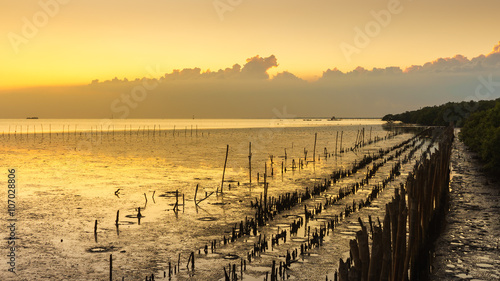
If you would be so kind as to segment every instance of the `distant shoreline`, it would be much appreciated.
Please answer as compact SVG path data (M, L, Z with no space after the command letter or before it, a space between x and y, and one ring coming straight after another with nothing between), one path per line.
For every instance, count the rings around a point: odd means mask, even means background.
M300 119L323 120L330 120L332 117L305 117L283 118L222 118L168 118L46 118L42 117L34 118L13 117L11 118L0 118L0 120L273 120L277 119L284 120L296 120ZM381 117L338 117L335 119L342 120L378 120L383 118Z

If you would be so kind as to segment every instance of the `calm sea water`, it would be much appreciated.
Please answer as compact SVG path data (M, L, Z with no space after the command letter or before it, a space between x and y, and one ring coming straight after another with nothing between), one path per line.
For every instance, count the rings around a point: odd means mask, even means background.
M137 130L145 127L151 130L173 130L175 127L177 130L206 129L224 129L247 128L269 128L292 127L329 126L362 125L368 126L373 125L380 125L384 123L379 119L341 119L333 121L325 119L0 119L0 133L4 134L13 133L48 133L50 129L53 132L61 132L65 130L67 132L96 130L105 132L115 130Z
M204 247L209 242L229 235L233 226L248 217L253 217L255 211L249 204L263 193L262 176L267 165L270 197L303 189L323 180L334 169L350 167L365 155L393 145L411 137L405 134L367 146L357 151L335 156L335 147L352 147L364 128L364 140L386 137L390 132L383 130L381 120L347 120L337 121L292 119L248 120L0 120L0 160L5 180L8 168L15 168L18 181L16 197L17 241L16 259L17 275L15 279L7 270L8 264L0 262L0 280L101 280L109 278L109 253L114 255L113 267L116 279L139 280L152 273L162 277L170 262L175 264L180 253L183 271L174 280L217 280L223 277L223 269L230 261L223 258L229 253L244 258L258 238L251 236L230 245L221 246L217 253L197 257L195 273L185 270L188 254ZM336 270L338 258L346 255L348 242L357 226L354 219L352 224L346 223L339 237L329 237L327 242L337 246L327 247L295 264L291 271L292 276L301 280L305 275L320 279ZM280 257L303 240L298 239L268 253L249 265L245 280L261 280L272 260ZM197 198L201 199L220 188L227 147L228 151L223 195L212 195L198 205L194 204L195 189L198 184ZM262 234L276 233L277 229L291 223L289 217L280 217L261 230ZM292 161L311 160L314 154L317 161L306 163L303 169L291 171ZM331 190L332 194L338 193L338 188L357 181L352 177ZM175 191L179 191L180 211L174 213ZM302 206L288 213L290 217L302 215ZM252 174L249 173L249 143L252 147ZM383 215L383 210L375 205L370 213ZM135 217L140 206L143 217L140 222ZM97 248L108 248L111 252L91 252ZM0 209L7 209L6 200L1 199ZM6 188L2 188L0 196L7 199ZM2 223L7 221L7 212L2 212ZM119 228L114 226L119 210ZM98 223L96 240L94 229L96 219ZM1 230L0 235L5 238L10 234ZM325 198L317 198L312 202L319 202ZM341 210L341 204L332 213ZM387 200L392 196L388 190Z

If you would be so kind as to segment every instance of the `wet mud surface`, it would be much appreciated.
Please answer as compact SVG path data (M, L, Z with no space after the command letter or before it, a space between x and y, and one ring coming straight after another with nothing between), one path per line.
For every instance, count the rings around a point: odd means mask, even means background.
M84 144L78 134L65 135L57 134L40 139L31 135L22 139L7 139L0 144L0 159L18 168L18 174L22 183L19 187L19 224L18 275L6 275L6 264L0 264L0 280L105 280L109 277L111 253L113 257L113 279L142 280L152 274L159 280L224 280L224 268L236 265L239 280L263 280L274 262L284 262L288 253L298 249L346 208L365 200L375 187L385 180L400 160L409 157L409 161L401 165L400 171L371 204L342 219L335 229L330 229L319 247L310 248L292 262L286 274L286 279L303 280L333 280L339 259L349 257L349 242L359 228L358 217L367 223L370 215L375 221L384 216L386 203L392 199L395 189L405 181L415 162L432 143L426 138L418 139L404 147L394 148L414 136L407 133L388 138L339 155L334 155L339 130L344 143L351 145L358 141L360 126L317 128L245 129L212 130L201 132L199 137L187 135L186 131L176 135L165 134L155 135L142 131L91 136ZM340 178L326 190L278 214L259 228L257 233L245 235L226 245L225 238L233 237L239 223L255 216L253 205L264 192L262 176L267 167L268 196L276 198L287 193L304 192L330 177L332 171L351 168L355 164L386 149L387 154L357 172ZM363 181L375 164L380 166L366 185L326 208L326 202L346 188ZM322 211L299 228L296 234L290 234L291 224L300 219L305 221L305 210L312 211L319 207ZM230 150L224 185L224 193L214 194L221 184L222 167L227 143ZM248 141L252 141L252 185L247 181ZM252 256L251 263L247 257L262 240L268 241L269 248ZM385 137L388 133L380 127L374 127L373 136ZM313 142L316 131L319 135L315 161L310 161L314 152ZM276 245L270 241L284 230L288 233ZM196 258L196 269L188 267L191 252ZM293 169L293 162L299 163L303 157L304 167ZM168 277L170 269L177 266L172 277ZM214 240L216 246L212 252L211 244ZM176 191L181 195L177 204ZM258 172L261 176L260 181L255 178ZM244 271L241 263L247 261ZM412 148L416 152L410 157Z
M292 208L260 228L256 234L248 235L226 245L222 239L233 236L232 229L241 222L254 217L256 210L250 206L263 192L262 176L268 163L268 195L276 198L285 193L302 192L322 182L334 170L350 168L366 156L391 147L411 138L412 134L401 134L393 138L383 139L389 134L379 125L367 129L367 138L380 137L382 141L335 156L336 139L343 140L343 148L350 147L358 140L361 126L346 125L304 128L272 128L202 130L191 132L156 132L143 130L109 133L55 133L48 135L18 134L0 140L0 162L15 168L19 180L16 208L17 230L16 275L7 272L7 263L0 262L0 280L104 280L109 278L111 254L113 258L113 279L143 280L152 274L158 279L168 279L169 266L177 266L177 272L170 280L224 280L224 270L230 263L238 267L261 237L267 241L300 217L304 218L304 208L313 209L344 188L365 179L365 169L341 179L326 192ZM303 280L324 280L326 275L333 277L339 258L348 255L348 242L359 228L356 217L383 216L383 206L391 197L394 188L404 177L398 177L373 204L347 219L324 239L324 247L312 249L293 263L289 271L290 279ZM273 261L283 261L287 251L298 249L309 237L304 224L297 234L273 246L247 263L243 280L263 280ZM311 235L348 206L366 197L372 186L364 186L354 195L347 197L333 205L307 224ZM373 186L382 181L398 159L394 157L396 150L384 156L387 161L370 181ZM221 178L227 143L230 147L223 194L213 194L221 186ZM248 143L252 142L252 185L248 185ZM196 257L196 270L187 269L188 257L193 251ZM178 211L174 211L175 191L179 192ZM318 132L315 162L310 161L314 154L314 141ZM411 166L410 162L401 169L402 175L407 174ZM293 169L293 162L297 164L304 162L303 167ZM7 209L6 200L1 200L0 208ZM211 251L211 241L218 243L215 251ZM0 235L4 240L9 233L1 230ZM0 197L7 198L6 189L2 189ZM6 212L0 215L0 220L6 222ZM5 247L0 254L7 255ZM138 220L138 207L142 216ZM199 204L194 203L195 193ZM203 251L207 244L209 251Z
M500 280L500 189L500 182L485 175L480 169L480 165L474 153L468 151L464 144L456 138L453 147L451 163L452 169L450 188L450 204L442 234L435 243L435 252L433 258L431 280Z

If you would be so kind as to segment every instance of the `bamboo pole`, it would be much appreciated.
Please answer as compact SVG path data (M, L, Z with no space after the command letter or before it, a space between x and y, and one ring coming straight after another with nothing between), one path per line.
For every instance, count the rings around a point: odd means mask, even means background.
M223 186L225 173L227 161L228 153L229 149L229 145L227 145L226 149L226 153L224 165L222 177L220 192L223 193Z
M370 260L369 252L368 239L368 234L366 226L362 222L361 218L357 218L360 224L362 229L356 233L357 242L358 242L359 251L359 255L361 262L361 281L368 281L368 276Z
M249 142L249 156L248 154L249 162L249 182L251 186L252 181L251 160L252 156L251 147L251 142Z
M265 162L264 180L264 210L267 211L267 190L268 192L267 185L268 185L267 182L267 162Z
M313 154L313 162L316 162L315 154L316 150L317 134L316 132L315 135L314 143Z
M383 253L382 230L379 226L374 226L373 228L372 241L373 239L372 245L372 249L369 268L368 273L368 280L380 280L381 270L383 262Z
M195 205L197 205L196 198L197 198L197 194L199 185L197 183L196 188L194 198Z
M343 131L341 131L340 147L339 150L341 154L342 152L342 145L343 135Z
M176 190L176 202L173 209L176 213L178 210L178 190Z
M113 281L112 273L113 269L113 258L111 253L110 256L110 264L109 279L111 281Z
M355 147L357 147L359 143L358 141L360 133L360 130L357 130L357 133L355 143Z
M94 231L94 235L95 241L97 244L97 228L98 222L99 221L95 220Z

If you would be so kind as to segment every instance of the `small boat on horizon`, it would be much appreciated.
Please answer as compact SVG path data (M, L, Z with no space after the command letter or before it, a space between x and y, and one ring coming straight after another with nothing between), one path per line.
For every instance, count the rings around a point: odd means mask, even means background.
M35 116L36 117L28 117L25 119L39 119L39 118Z
M330 121L339 121L343 119L337 118L334 116L333 116L329 119L327 120Z

